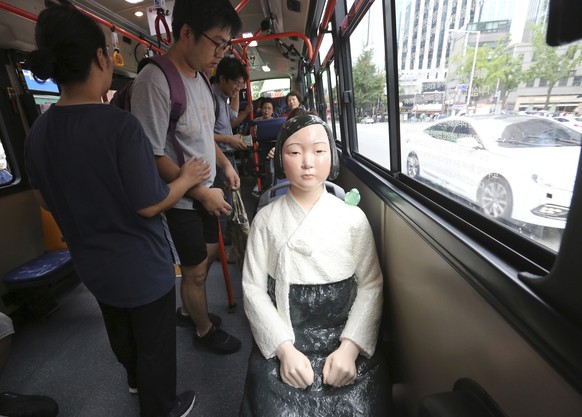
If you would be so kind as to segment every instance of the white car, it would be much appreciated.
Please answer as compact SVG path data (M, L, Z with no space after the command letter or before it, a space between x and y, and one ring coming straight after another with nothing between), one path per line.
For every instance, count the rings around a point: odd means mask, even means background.
M580 116L573 117L571 116L557 116L553 118L553 119L577 131L582 133L582 117Z
M431 124L422 130L412 131L403 137L403 158L408 176L427 180L479 206L490 217L506 219L517 224L525 223L558 228L564 228L570 204L580 154L582 135L548 118L517 115L490 115L486 116L453 117Z
M370 117L371 116L367 116L361 119L361 121L362 124L373 124L374 122L374 118Z

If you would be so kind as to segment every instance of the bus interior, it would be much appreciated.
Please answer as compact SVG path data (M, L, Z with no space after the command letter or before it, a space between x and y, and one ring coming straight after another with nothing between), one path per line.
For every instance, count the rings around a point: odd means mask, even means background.
M231 0L244 25L228 53L244 62L250 78L240 97L243 102L271 96L281 108L287 93L298 90L305 108L316 113L332 127L340 157L340 175L334 182L346 192L356 188L361 196L360 206L371 224L384 278L384 303L378 347L388 358L393 417L505 417L579 417L582 413L582 192L580 146L582 139L582 6L578 0L456 0ZM0 380L0 390L49 395L57 400L62 417L123 416L138 415L138 400L127 394L121 369L110 349L97 304L72 271L49 285L24 292L0 283L0 311L13 317L16 327L11 356ZM45 0L1 0L0 7L0 154L6 161L0 165L11 177L0 177L0 277L49 251L66 248L50 215L43 213L33 195L24 164L24 141L32 123L60 96L57 84L35 80L26 65L27 53L34 50L35 17L46 7ZM198 398L192 415L227 417L238 415L252 338L243 307L240 269L224 261L213 264L207 283L209 307L220 314L244 345L235 355L220 356L192 348L190 332L178 328L178 387L196 391ZM139 61L150 54L164 54L170 38L153 3L118 0L73 0L73 4L101 24L111 50L116 50L113 85L104 102L136 75ZM252 190L263 193L271 184L262 152L249 175L242 178L242 194L251 221L259 202ZM165 1L163 21L170 22L173 1ZM45 307L38 298L51 298Z

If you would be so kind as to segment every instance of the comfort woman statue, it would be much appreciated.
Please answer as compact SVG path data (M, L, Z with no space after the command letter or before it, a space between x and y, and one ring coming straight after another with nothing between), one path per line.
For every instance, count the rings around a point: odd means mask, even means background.
M321 119L313 115L302 115L289 120L281 128L275 148L275 175L290 182L289 192L257 213L251 227L243 270L244 308L250 323L255 343L249 359L248 371L240 415L261 417L304 416L388 416L390 393L387 368L379 352L375 352L382 308L382 278L370 225L361 210L326 192L324 184L326 179L335 179L339 170L339 160L331 130Z

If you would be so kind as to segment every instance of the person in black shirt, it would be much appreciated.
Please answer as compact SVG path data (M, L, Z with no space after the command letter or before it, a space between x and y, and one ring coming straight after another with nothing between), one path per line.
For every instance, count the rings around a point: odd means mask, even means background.
M39 16L36 28L37 49L30 54L29 63L32 72L41 80L52 78L59 86L62 94L57 102L38 118L32 127L25 145L25 157L32 188L41 206L51 211L67 243L79 277L96 298L102 311L110 343L118 360L126 368L130 392L139 394L141 417L184 416L192 409L195 396L191 390L176 396L175 275L169 244L164 232L160 213L169 208L191 188L209 177L210 168L204 160L189 159L180 169L180 175L168 185L158 175L151 146L138 120L129 113L100 101L111 85L113 62L108 53L104 34L95 22L67 3L47 8Z

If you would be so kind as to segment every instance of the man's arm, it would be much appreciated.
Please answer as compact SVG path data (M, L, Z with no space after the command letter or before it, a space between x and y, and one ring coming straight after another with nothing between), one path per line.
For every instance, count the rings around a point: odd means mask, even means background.
M179 175L180 167L165 155L160 156L156 155L155 158L157 168L161 178L167 183L170 183L176 179Z
M184 163L182 167L178 169L178 175L174 180L168 183L169 191L165 199L147 207L137 210L138 214L145 217L152 217L170 208L180 200L185 193L194 186L199 184L210 177L210 167L206 161L192 157ZM167 173L168 176L172 174Z
M168 184L174 181L178 177L180 172L180 168L170 159L165 155L161 156L156 156L156 165L161 178ZM204 200L208 187L201 184L198 184L187 191L185 195L189 197L200 201Z
M253 106L251 101L245 108L243 111L238 112L238 113L237 117L232 119L231 122L231 127L234 128L239 127L246 118L253 110ZM232 103L231 101L231 105L232 107ZM237 109L234 110L237 111Z
M231 163L219 147L215 141L216 155L216 163L218 167L222 170L224 175L229 182L229 186L232 190L236 190L240 188L240 179L234 168Z
M239 105L240 101L239 93L238 92L232 97L230 97L230 102L229 104L231 108L234 112L238 113L239 109Z

